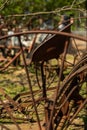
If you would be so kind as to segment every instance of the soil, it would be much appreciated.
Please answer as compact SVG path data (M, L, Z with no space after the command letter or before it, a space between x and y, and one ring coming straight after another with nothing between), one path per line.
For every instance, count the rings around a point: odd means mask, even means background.
M81 113L80 111L80 114L77 118L76 116L76 120L75 118L73 122L71 126L70 124L70 127L66 130L79 130L77 129L81 130L85 130L84 126L85 128L85 121L83 119L85 118L86 120L86 117L83 118L83 115L85 115L85 111L83 109ZM21 123L23 124L17 124L20 126L21 130L39 130L38 124L36 123L32 123L28 122L30 123L23 123L25 124ZM25 73L24 69L20 69L16 71L14 71L15 77L13 80L13 81L17 80L18 74L19 76L22 72L22 75L25 75ZM17 125L7 124L4 123L3 125L9 129L5 129L8 130L17 130L19 129L15 126ZM45 130L45 127L43 127L44 122L41 122L42 130ZM0 126L0 130L3 128L3 130L4 130L4 127L2 126ZM5 76L4 76L5 78L7 77ZM11 78L10 76L9 78Z

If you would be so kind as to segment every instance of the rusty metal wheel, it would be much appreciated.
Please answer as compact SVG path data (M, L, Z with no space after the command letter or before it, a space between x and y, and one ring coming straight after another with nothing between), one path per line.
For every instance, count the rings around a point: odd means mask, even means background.
M64 130L68 128L68 126L72 124L73 121L81 111L82 109L83 111L85 107L87 102L87 96L86 87L87 81L86 76L87 78L87 71L86 73L87 69L86 64L87 58L87 54L85 54L81 59L75 66L72 70L70 74L67 76L63 82L63 83L58 94L57 104L58 103L60 104L61 101L61 105L57 109L58 113L55 114L58 116L60 115L60 109L62 112L62 118L59 125L58 124L58 129L64 129ZM59 117L56 117L56 122L58 118ZM74 111L73 109L74 107ZM65 108L62 108L63 107Z
M33 31L25 32L26 34L37 33L46 33L51 34L52 37L48 39L44 39L46 40L38 46L35 50L31 51L29 59L31 64L27 65L26 61L26 57L25 57L23 48L20 42L20 50L22 54L27 79L29 92L19 93L15 98L11 98L8 94L6 94L4 89L3 91L2 87L0 91L1 93L1 97L3 96L3 97L8 100L6 102L1 98L0 101L0 107L1 113L0 113L2 118L10 119L17 128L18 130L22 130L19 123L21 119L24 123L34 122L32 121L34 121L38 123L38 128L41 130L43 129L43 127L48 130L58 129L61 130L68 127L68 126L75 117L78 112L79 111L83 108L85 103L86 103L86 99L83 101L81 97L82 104L79 104L79 107L78 105L79 99L76 100L75 97L74 92L81 86L86 82L86 74L85 72L87 67L86 66L86 54L77 64L76 62L72 63L72 61L68 60L68 47L70 39L70 37L73 38L79 39L85 41L87 41L87 39L83 37L81 37L74 35L69 32L67 34L67 27L65 31L66 32L50 31ZM30 77L30 65L34 65L32 64L36 65L35 68L36 70L37 64L41 65L38 67L40 67L38 75L41 77L37 77L33 80L32 81L33 77ZM73 104L77 104L76 112L72 117L70 121L70 109L72 108ZM56 66L52 66L52 61L49 60L54 60L54 58L59 62L56 62ZM23 33L19 33L14 35L18 36L19 40L20 41L20 35L23 35ZM82 81L80 78L81 73L83 77ZM3 126L3 124L1 124L2 129L3 128L8 126ZM0 39L4 39L5 38L9 36L5 37L1 37ZM60 45L59 47L58 41L62 43ZM80 97L78 93L80 92L78 91L77 95L80 99ZM41 84L39 86L38 80L39 80ZM36 85L32 83L36 81ZM37 74L37 69L36 71L36 76ZM43 119L44 123L42 124ZM50 81L50 85L48 85L49 83ZM70 69L69 71L67 70ZM69 73L64 73L67 72Z

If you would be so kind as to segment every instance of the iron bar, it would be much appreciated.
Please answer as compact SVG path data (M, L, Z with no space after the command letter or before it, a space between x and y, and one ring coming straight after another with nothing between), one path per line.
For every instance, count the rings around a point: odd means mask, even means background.
M20 45L20 47L22 51L22 55L25 67L26 75L27 75L28 83L31 94L31 95L33 102L34 108L35 110L38 123L39 130L42 130L39 117L37 110L37 107L36 106L34 97L32 88L29 74L27 67L26 61L25 58L23 49L20 37L18 37Z

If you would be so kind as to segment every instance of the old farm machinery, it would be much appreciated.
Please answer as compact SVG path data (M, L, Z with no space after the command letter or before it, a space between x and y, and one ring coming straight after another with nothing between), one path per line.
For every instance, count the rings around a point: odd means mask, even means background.
M22 53L22 57L26 74L23 79L23 80L27 80L28 87L28 91L18 93L15 97L11 97L10 95L6 93L5 86L4 90L0 85L0 119L5 121L6 119L17 127L15 129L21 130L22 129L20 125L20 123L29 124L27 123L33 122L37 122L38 126L38 130L66 130L71 125L73 121L81 111L86 105L87 101L86 94L87 66L87 54L84 49L82 52L80 47L78 50L79 42L77 47L76 41L78 41L86 44L87 40L87 38L86 37L82 37L71 33L70 26L71 28L71 24L68 24L65 28L60 31L48 31L42 30L30 31L15 33L14 35L8 36L4 36L0 37L0 41L1 41L8 38L9 37L15 36L18 38L19 42L19 47L13 47L18 49L18 51L14 57L11 57L10 61L9 58L1 59L0 73L4 73L8 71L10 66L16 58L17 59ZM31 48L28 54L27 58L26 59L25 51L30 49L24 47L21 42L21 36L25 34L27 35L34 34L34 39L33 39ZM42 33L40 34L46 34L46 36L42 42L38 45L36 47L36 45L35 41L38 34ZM3 129L9 130L10 129L4 122L0 123L0 127ZM70 50L72 50L71 42L72 42L74 46L75 52L72 54ZM32 76L30 71L32 66L33 66L34 72ZM84 88L86 90L82 91L80 91ZM12 50L12 47L7 48ZM2 49L5 46L1 46Z

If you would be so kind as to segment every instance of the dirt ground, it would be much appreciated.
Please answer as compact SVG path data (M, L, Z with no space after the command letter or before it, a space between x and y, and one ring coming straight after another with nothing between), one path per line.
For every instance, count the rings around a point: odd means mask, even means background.
M28 124L24 123L26 124L21 123L23 124L18 124L20 128L20 130L39 130L38 124L36 123L29 124L31 123ZM17 126L16 125L8 124L4 124L0 126L0 130L19 130ZM42 122L41 124L42 130L46 130L45 129L42 125Z
M66 130L79 130L77 129L81 130L85 130L84 127L83 114L84 116L85 112L83 110L80 115L77 117L76 118L73 122L72 125ZM38 123L29 123L31 122L27 123L18 124L20 128L20 130L39 130ZM2 127L0 123L0 130L19 130L15 124L14 125L10 124L5 123L7 124L4 123ZM16 73L15 71L14 74L15 72L17 77L17 75L18 75L22 72L24 75L24 70L21 70L21 72L19 71ZM42 130L46 130L45 129L43 126L44 122L41 122Z

